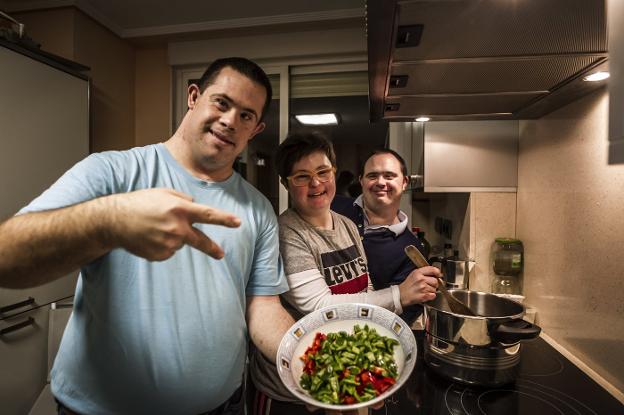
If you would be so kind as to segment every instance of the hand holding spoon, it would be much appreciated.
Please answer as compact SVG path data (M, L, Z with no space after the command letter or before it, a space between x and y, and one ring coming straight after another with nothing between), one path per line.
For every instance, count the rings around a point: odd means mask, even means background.
M446 288L444 280L438 276L439 286L450 308L453 313L472 316L476 316L476 314L465 304L452 295ZM413 245L409 245L405 249L406 254L418 268L430 265L428 262L417 248Z

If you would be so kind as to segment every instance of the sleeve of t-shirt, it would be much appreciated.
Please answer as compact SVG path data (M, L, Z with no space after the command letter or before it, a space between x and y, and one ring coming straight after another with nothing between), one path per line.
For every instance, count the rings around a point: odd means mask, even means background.
M319 266L309 245L305 241L305 236L289 224L289 221L285 220L280 223L279 232L279 238L280 250L283 260L286 275L308 270L318 270Z
M363 303L377 305L385 308L398 314L402 313L399 287L396 285L376 291L370 291L352 294L333 294L325 281L324 276L317 270L309 270L294 274L289 274L287 277L291 289L282 295L291 305L301 313L306 314L323 307L330 305L342 303Z
M260 230L256 241L252 269L250 278L246 288L246 296L263 295L277 295L283 293L288 290L288 284L284 272L279 249L279 237L277 221L270 205L268 201L262 201L263 205L261 210L258 206L258 210L265 212L259 226Z
M301 234L289 226L280 226L280 248L284 261L287 278L290 290L282 296L296 309L303 314L307 314L317 309L333 304L355 302L359 302L377 305L386 308L399 314L402 312L400 301L400 293L397 286L381 290L350 294L333 294L319 269L314 256Z
M102 153L97 153L89 156L76 164L64 174L43 193L18 212L18 214L56 209L73 205L116 192L119 186L121 169L115 169L115 165Z

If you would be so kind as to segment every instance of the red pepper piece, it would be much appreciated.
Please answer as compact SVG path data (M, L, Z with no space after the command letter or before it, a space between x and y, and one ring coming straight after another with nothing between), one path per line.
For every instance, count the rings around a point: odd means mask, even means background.
M368 373L364 371L363 371L360 376L363 384L367 385L370 381L370 377Z
M353 404L357 402L355 398L354 397L350 395L346 395L343 399L343 403L346 404Z

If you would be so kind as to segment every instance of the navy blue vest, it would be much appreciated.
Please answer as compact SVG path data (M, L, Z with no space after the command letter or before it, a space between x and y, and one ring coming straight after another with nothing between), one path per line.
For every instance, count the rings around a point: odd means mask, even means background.
M414 245L423 253L423 245L416 235L407 229L398 236L386 228L364 234L364 214L362 208L353 203L355 199L344 196L337 195L332 202L331 209L351 219L356 225L361 236L368 263L369 275L376 290L387 288L392 285L400 284L416 267L405 254L404 248L409 245ZM422 305L414 305L405 308L401 317L411 324L422 312Z

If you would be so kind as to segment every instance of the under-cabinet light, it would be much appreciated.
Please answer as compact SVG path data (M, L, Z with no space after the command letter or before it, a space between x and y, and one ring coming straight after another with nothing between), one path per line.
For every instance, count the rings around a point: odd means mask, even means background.
M595 82L600 81L609 78L610 75L609 72L601 71L590 74L582 79L586 80L584 81Z

